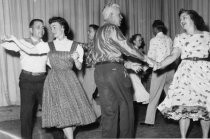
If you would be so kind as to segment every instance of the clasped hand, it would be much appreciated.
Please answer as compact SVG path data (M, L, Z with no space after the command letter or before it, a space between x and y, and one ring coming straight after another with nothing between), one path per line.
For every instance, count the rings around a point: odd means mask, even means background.
M154 64L153 71L155 71L162 68L162 67L161 63L158 63L158 62Z
M127 69L131 69L137 73L141 70L142 70L142 65L141 64L128 61L127 62L126 61L124 65Z
M141 64L137 63L132 63L131 65L131 69L135 71L137 73L142 70L142 68Z
M1 40L2 42L6 42L15 41L16 39L16 37L12 35L8 36L9 35L3 35L5 36L1 36Z
M71 56L74 60L74 61L78 59L79 57L79 53L77 52L73 52L73 54L71 54Z
M146 56L145 57L146 62L150 65L149 66L153 68L153 71L155 71L162 68L162 67L161 63L155 61L151 59Z

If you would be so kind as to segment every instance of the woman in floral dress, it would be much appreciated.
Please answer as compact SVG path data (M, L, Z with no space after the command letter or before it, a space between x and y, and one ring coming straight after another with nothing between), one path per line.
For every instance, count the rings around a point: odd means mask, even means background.
M210 33L206 31L205 23L203 19L196 11L190 10L186 10L182 9L179 13L181 27L183 28L185 32L176 36L174 40L174 48L171 55L161 62L157 64L154 70L162 68L168 65L174 61L180 56L182 60L176 72L173 80L171 84L169 89L168 94L162 103L157 107L165 117L170 118L175 120L179 120L180 130L182 138L185 138L190 124L190 118L194 121L200 120L201 125L203 134L203 138L208 138L208 135L210 123L210 61L209 63L208 58L210 47Z

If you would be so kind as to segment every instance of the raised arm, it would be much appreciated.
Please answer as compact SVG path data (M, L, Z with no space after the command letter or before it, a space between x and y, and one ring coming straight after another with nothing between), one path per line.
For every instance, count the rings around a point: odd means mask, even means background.
M113 25L110 29L109 27L108 35L110 35L109 37L112 42L113 40L113 43L115 43L119 50L124 54L130 56L135 57L143 61L145 61L145 55L141 52L138 51L132 47L132 44L128 43L127 40L122 33L118 27L114 26Z
M8 36L10 37L6 37L4 41L9 42L14 42L21 50L30 55L30 54L33 55L37 55L35 54L39 55L45 53L47 52L41 52L36 48L38 47L33 47L35 46L31 44L26 42L24 43L23 41L19 41L16 37L12 36Z
M164 59L164 60L157 64L155 68L152 70L155 70L163 68L169 65L175 61L181 54L181 52L180 48L176 47L174 47L172 51L171 55L170 55Z

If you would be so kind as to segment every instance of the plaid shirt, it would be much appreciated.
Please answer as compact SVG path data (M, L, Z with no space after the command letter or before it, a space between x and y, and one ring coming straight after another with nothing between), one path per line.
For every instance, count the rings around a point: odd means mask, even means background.
M86 67L93 67L94 63L93 62L93 54L94 44L92 40L91 42L84 44L83 43L83 48L85 51L85 63Z

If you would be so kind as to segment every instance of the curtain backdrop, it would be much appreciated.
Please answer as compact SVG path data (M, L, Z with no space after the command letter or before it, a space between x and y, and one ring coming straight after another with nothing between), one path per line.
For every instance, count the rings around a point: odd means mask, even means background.
M34 18L42 18L48 28L48 19L53 16L60 16L65 18L68 22L72 30L74 40L81 42L87 42L87 29L89 24L93 24L102 25L103 23L101 12L105 4L109 2L110 0L0 0L0 36L4 34L12 34L18 37L18 38L29 37L28 24ZM147 51L148 49L149 40L153 37L151 27L152 22L156 19L160 19L164 21L169 30L169 34L173 39L176 34L181 32L178 15L178 11L182 8L193 9L203 16L203 17L208 26L210 22L210 0L112 0L114 2L119 4L125 20L122 28L127 38L136 33L141 33L145 40L146 44L145 50ZM0 106L16 105L20 104L20 96L19 92L18 79L20 71L19 54L7 51L0 47ZM52 39L51 34L49 39Z

